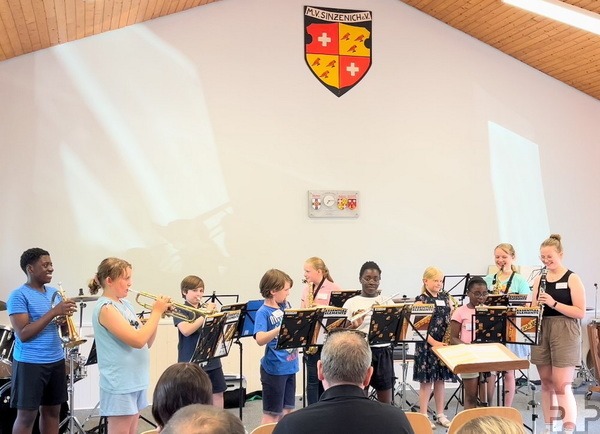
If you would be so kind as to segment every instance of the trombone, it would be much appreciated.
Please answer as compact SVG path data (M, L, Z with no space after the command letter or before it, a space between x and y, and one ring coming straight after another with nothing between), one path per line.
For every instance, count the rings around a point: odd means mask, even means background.
M215 313L214 310L203 308L195 308L181 304L171 302L171 308L165 312L165 315L177 318L187 322L193 322L200 317L211 315ZM144 292L140 292L130 289L128 290L136 294L136 302L145 309L152 310L152 304L141 302L139 298L148 298L153 300L157 300L159 296Z

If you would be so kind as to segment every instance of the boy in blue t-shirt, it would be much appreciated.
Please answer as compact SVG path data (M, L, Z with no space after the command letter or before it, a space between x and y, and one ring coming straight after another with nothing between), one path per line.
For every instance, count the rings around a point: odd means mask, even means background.
M265 273L260 282L259 286L261 294L266 300L256 313L254 332L254 338L260 346L266 345L264 356L261 360L260 372L262 385L263 413L261 424L277 422L285 415L292 411L295 406L295 395L296 383L295 374L299 371L298 360L298 353L296 349L284 350L277 350L276 346L283 316L283 310L289 306L287 299L293 282L289 275L277 269L271 269Z

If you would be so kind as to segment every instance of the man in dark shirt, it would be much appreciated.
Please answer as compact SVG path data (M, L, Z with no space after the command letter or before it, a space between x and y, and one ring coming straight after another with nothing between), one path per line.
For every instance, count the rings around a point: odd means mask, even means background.
M319 379L323 382L325 391L317 403L289 414L281 419L274 430L274 434L330 434L334 432L342 432L346 434L363 434L368 432L402 434L415 434L407 418L401 409L369 399L366 395L365 390L369 383L373 370L371 366L371 351L363 333L353 330L342 330L331 333L323 346L321 358L317 366Z

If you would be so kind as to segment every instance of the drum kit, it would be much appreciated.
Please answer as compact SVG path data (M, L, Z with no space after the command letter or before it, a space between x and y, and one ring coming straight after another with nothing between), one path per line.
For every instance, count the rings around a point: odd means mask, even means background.
M68 315L66 319L68 331L68 336L61 336L65 353L65 364L67 379L67 388L69 396L68 407L64 419L62 408L61 413L60 432L78 433L87 434L84 429L70 409L74 409L74 383L87 377L87 366L97 362L94 344L87 358L79 353L79 346L84 343L87 339L80 339L72 322L72 318ZM0 408L8 409L10 402L12 366L15 335L12 327L0 325ZM80 321L79 328L81 329L83 318L83 310L86 306L86 302L96 301L98 297L86 296L82 295L82 289L79 296L68 298L79 303ZM2 424L0 432L3 432L4 426L9 418L2 415ZM6 303L0 300L0 311L6 310ZM14 414L7 432L11 432L16 410Z

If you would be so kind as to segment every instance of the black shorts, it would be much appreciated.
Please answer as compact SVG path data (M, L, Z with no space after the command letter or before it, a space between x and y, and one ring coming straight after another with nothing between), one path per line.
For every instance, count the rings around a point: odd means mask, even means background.
M392 348L388 346L389 347L372 347L372 359L373 373L370 384L375 390L380 391L391 389L394 384L394 380L395 372L394 374L393 355Z
M14 361L12 365L11 407L24 410L36 410L41 406L50 406L59 405L67 401L68 397L67 392L65 361L61 360L57 362L48 364L36 364Z
M209 377L212 385L212 394L222 393L227 390L227 385L225 380L223 371L222 367L220 367L209 371L205 371Z

